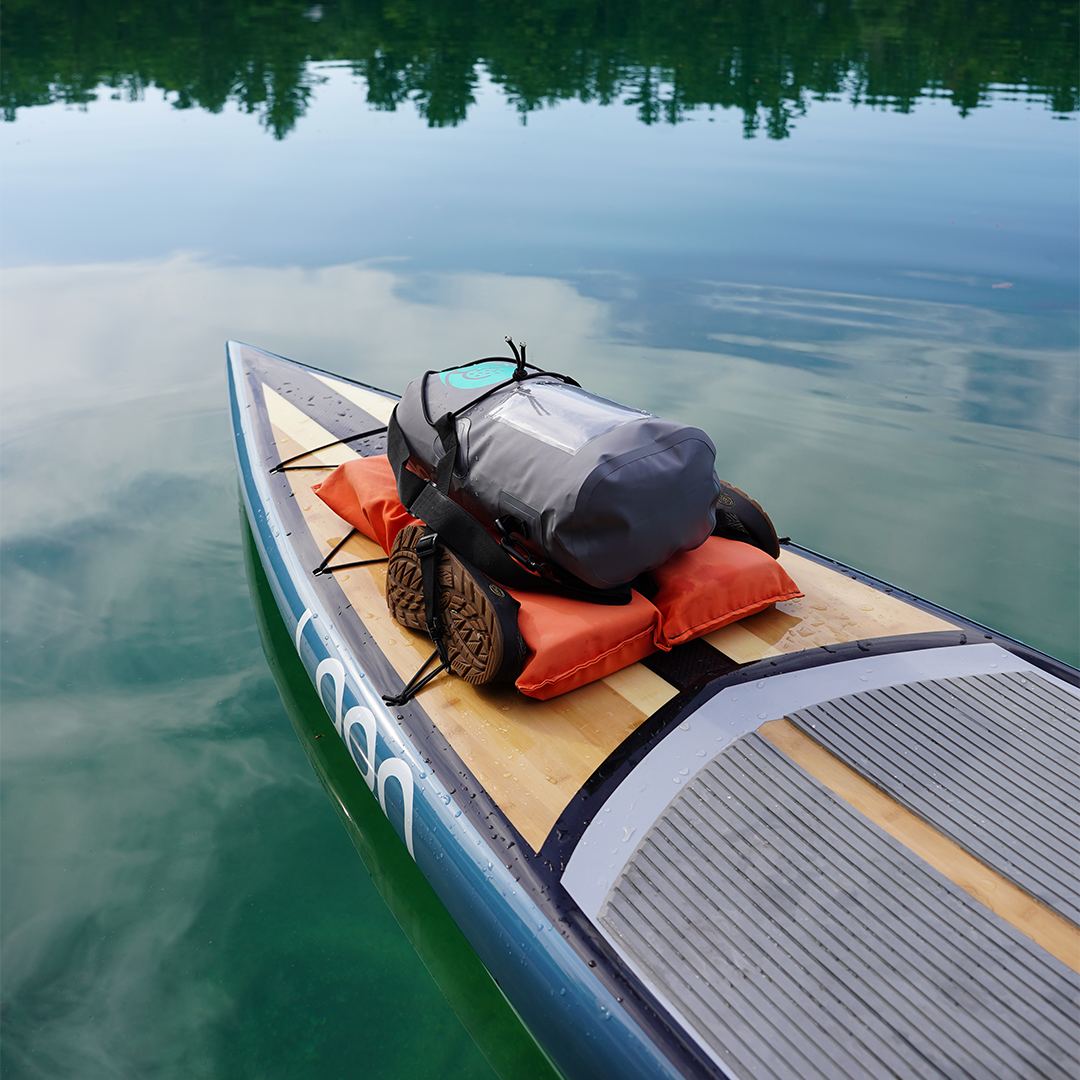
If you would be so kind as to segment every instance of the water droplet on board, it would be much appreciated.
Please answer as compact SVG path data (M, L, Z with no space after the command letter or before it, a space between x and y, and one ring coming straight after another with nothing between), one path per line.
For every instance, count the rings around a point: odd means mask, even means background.
M695 751L695 756L700 757L705 757L705 749L700 748Z
M756 683L756 687L759 689L764 688L765 684L764 680L760 680Z
M758 714L758 718L763 720L767 718L768 714L766 712L762 712Z
M679 725L679 729L687 732L690 728L690 723L684 721Z
M680 776L684 776L688 775L688 768L684 767L679 770Z

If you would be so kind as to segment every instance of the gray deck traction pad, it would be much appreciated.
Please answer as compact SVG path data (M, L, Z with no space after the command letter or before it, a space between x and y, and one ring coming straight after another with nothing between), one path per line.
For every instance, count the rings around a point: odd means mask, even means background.
M736 741L683 789L642 841L599 913L599 921L624 955L695 1030L734 1077L758 1080L904 1077L1041 1078L1072 1080L1078 1073L1080 981L1072 971L973 899L816 781L757 734Z
M802 731L883 791L1008 880L1076 925L1080 922L1076 873L1080 862L1080 732L1080 698L1036 673L998 673L907 684L845 696L800 710L789 717Z

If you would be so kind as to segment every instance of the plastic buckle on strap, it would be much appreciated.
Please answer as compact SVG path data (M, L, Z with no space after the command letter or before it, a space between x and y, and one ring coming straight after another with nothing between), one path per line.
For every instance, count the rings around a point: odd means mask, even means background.
M417 542L414 549L417 556L420 558L428 557L434 554L437 543L438 534L434 532L425 532Z
M443 640L441 624L436 612L426 623L427 631L431 640L436 646L441 659L446 662L447 658L445 654L446 650Z

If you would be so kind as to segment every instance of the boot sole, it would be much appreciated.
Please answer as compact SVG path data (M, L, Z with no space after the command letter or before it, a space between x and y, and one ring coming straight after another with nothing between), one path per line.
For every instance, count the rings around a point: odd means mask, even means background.
M442 623L451 672L474 685L481 685L495 679L504 665L506 642L498 611L485 593L488 588L499 589L493 583L483 584L449 549L441 547L436 570L436 609ZM392 547L387 568L387 602L392 617L403 626L426 632L425 610L420 560L414 548L425 531L424 526L410 525L401 530Z
M769 516L759 503L737 487L721 480L722 489L717 506L717 526L713 534L753 544L774 558L779 558L780 548L777 532ZM742 506L729 495L725 495L725 490L745 501ZM754 516L749 506L761 517L756 521L752 520Z

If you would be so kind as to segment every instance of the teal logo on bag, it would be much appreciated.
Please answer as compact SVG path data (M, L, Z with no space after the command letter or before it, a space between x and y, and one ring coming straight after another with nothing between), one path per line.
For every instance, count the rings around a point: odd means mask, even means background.
M489 386L510 379L515 369L515 363L507 361L491 361L472 365L454 371L438 373L442 382L452 388L466 390Z

